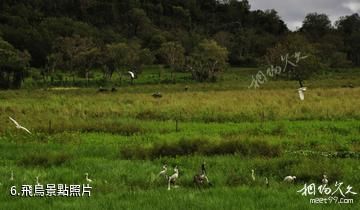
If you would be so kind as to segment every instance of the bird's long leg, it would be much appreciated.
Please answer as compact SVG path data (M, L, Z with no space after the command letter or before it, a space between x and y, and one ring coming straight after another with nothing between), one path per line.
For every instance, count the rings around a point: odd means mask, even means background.
M303 83L298 71L296 71L296 78L298 81L301 89L303 87Z
M302 80L300 78L298 79L300 87L302 88L303 86Z

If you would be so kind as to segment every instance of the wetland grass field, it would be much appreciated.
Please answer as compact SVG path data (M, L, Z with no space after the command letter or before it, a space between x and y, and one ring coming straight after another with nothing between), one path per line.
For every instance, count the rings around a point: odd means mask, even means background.
M360 74L358 69L345 73L333 73L329 75L322 75L306 82L308 89L302 102L298 97L296 82L279 80L266 82L258 90L249 89L251 74L257 71L249 69L242 71L230 70L216 83L186 83L179 78L176 84L146 82L155 75L146 74L133 85L126 84L119 87L116 92L98 92L96 88L42 88L0 92L0 209L144 209L350 209L360 209L359 195L348 194L347 198L353 199L353 204L310 204L309 199L325 195L303 196L298 192L307 184L321 185L322 175L326 174L333 190L336 182L343 182L343 191L351 184L353 192L360 193ZM41 184L86 184L85 173L91 178L91 197L32 197L10 196L10 186L35 185L37 175ZM167 189L167 181L158 175L165 163L169 166L168 174L172 175L175 165L179 168L178 188ZM205 160L207 168L207 176L213 185L196 187L193 183L193 178ZM32 135L15 128L9 117L13 117L32 132ZM294 183L284 183L282 179L290 174L297 177ZM162 98L152 98L152 92L162 92ZM355 88L345 88L341 86L350 82ZM255 182L251 176L251 170L255 171ZM265 185L265 178L269 179L269 185ZM14 179L10 180L12 170Z

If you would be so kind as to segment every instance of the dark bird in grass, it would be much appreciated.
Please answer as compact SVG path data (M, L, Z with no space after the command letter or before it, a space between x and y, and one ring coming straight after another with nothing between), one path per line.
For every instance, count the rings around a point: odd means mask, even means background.
M162 96L163 95L159 92L157 92L151 95L155 98L161 98Z
M109 90L107 88L103 88L101 85L98 90L98 92L107 92Z
M117 88L113 87L111 90L111 92L116 92L117 90Z
M209 180L207 176L207 174L205 166L206 163L204 162L201 164L200 173L196 174L193 178L193 183L197 185L198 186L204 185L206 183L210 186L212 186L212 184Z
M187 91L189 90L189 87L187 86L185 86L184 90Z
M343 88L354 88L353 84L349 83L351 84L345 85L340 86Z

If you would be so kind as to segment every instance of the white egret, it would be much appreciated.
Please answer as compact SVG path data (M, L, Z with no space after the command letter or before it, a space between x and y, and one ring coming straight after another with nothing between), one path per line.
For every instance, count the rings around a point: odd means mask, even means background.
M265 183L268 188L269 186L269 182L267 177L265 177Z
M256 180L254 170L252 168L251 173L252 171L251 176L253 181L255 181Z
M301 101L302 100L303 102L304 98L304 92L308 89L305 87L300 87L298 90L299 96Z
M166 175L167 169L167 165L165 165L167 164L163 165L163 170L159 172L161 173L158 174L158 176L162 176L166 178L167 178L167 173Z
M296 177L297 176L287 176L284 178L284 182L286 182L291 183L295 181Z
M93 182L90 178L89 180L88 173L85 173L86 177L86 181L90 183Z
M36 176L36 185L40 185L39 180L39 176Z
M131 79L135 79L135 73L131 71L128 71L129 76L130 74Z
M324 173L323 177L322 182L324 185L328 184L327 174L326 176Z
M12 118L10 116L9 118L15 125L17 129L21 129L29 133L30 134L32 133L26 128L22 126L16 121Z
M178 178L179 174L179 172L177 166L174 168L174 172L176 172L168 178L168 190L170 190L170 185L171 183L174 184L174 188L175 187L175 183Z

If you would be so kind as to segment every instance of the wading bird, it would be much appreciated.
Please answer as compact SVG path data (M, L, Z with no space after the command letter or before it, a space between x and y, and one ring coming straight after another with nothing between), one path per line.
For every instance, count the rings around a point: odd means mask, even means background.
M133 81L134 78L135 80L135 75L132 71L128 71L128 73Z
M166 178L167 180L168 177L166 173L167 171L167 165L165 165L167 164L163 165L163 170L159 172L158 176L162 176Z
M36 185L40 185L39 180L39 176L36 176Z
M12 170L11 172L11 176L9 180L12 181L14 181L14 175Z
M304 98L304 93L307 89L307 88L303 86L303 80L299 72L300 71L295 71L295 76L299 83L300 87L300 88L297 89L299 94L300 100L302 100L303 102Z
M88 173L85 173L86 177L86 181L90 183L93 181L90 179L89 180Z
M303 102L304 98L304 92L308 89L305 87L300 87L298 90L299 96L301 101L302 100Z
M255 181L256 180L254 170L252 168L251 173L252 171L251 176L253 181Z
M135 78L135 74L131 71L128 71L128 74L130 75L131 81L131 83L132 85Z
M193 178L193 183L199 185L197 186L202 185L205 183L205 182L211 186L212 186L212 185L209 180L206 174L207 174L206 171L205 164L207 163L203 162L201 165L200 173L195 175Z
M293 183L295 181L296 177L297 176L287 176L284 178L284 182Z
M16 121L12 118L10 116L9 118L15 125L17 129L21 129L29 133L30 134L32 133L26 128L22 126Z
M328 184L327 174L326 176L324 173L323 177L322 182L324 185Z
M269 187L269 182L267 177L265 177L265 181L266 187Z
M159 92L157 92L151 95L155 98L161 98L162 96L163 95Z
M177 166L175 166L174 171L175 173L168 178L168 190L170 190L170 185L172 184L175 186L173 187L177 187L175 185L177 178L178 180L179 172Z

